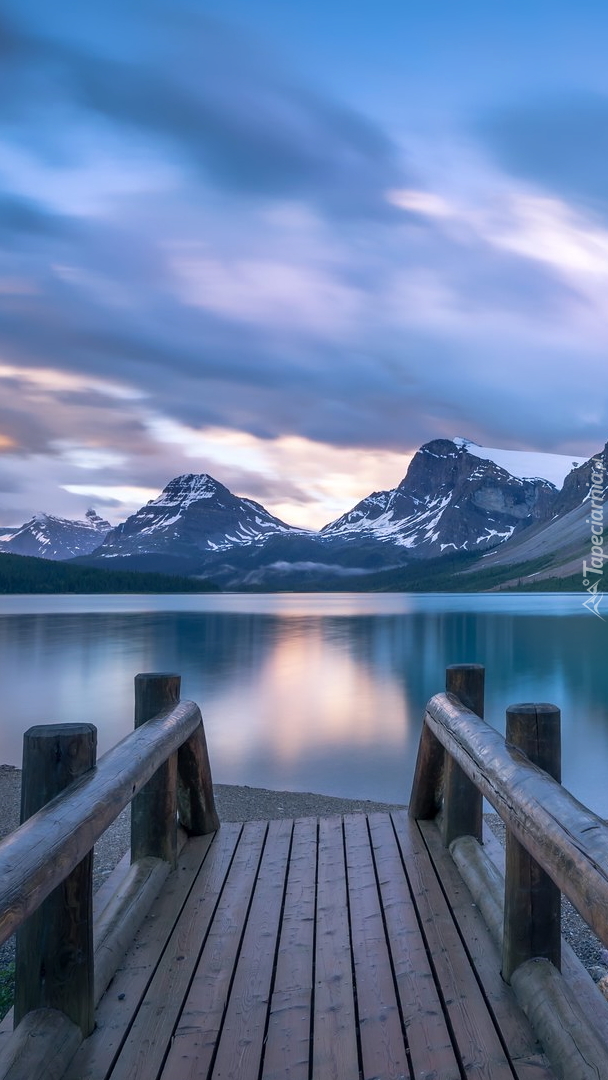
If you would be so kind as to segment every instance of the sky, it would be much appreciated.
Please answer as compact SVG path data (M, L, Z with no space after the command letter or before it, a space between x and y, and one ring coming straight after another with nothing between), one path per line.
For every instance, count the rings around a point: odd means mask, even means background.
M255 499L290 524L319 529L371 492L398 484L415 450L430 439L462 436L487 446L591 456L608 440L607 359L608 333L608 6L601 0L256 0L4 0L0 17L0 525L20 525L39 510L79 519L90 505L114 524L125 519L180 473L209 473L237 494Z

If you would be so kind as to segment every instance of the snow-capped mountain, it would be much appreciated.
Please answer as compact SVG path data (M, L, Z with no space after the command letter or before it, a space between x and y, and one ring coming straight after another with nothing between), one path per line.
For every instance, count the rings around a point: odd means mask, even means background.
M414 455L405 477L395 489L373 493L340 518L324 527L321 536L339 538L352 543L364 536L406 550L414 557L435 557L450 551L482 551L502 543L535 522L549 518L557 491L555 486L544 478L523 479L513 475L487 456L478 456L474 451L474 445L463 440L435 440L426 444Z
M562 487L566 477L571 470L578 467L584 462L584 458L574 459L570 456L544 452L509 450L481 446L472 441L457 436L453 441L457 447L466 449L469 453L479 458L490 460L514 477L522 479L531 479L540 478L548 481L558 489Z
M0 552L39 557L59 561L89 554L97 548L103 540L111 527L109 523L101 518L93 509L88 509L84 520L73 520L60 518L40 512L18 529L0 537Z
M111 530L96 554L96 558L104 559L133 556L170 556L177 557L211 555L264 543L269 537L299 532L272 515L255 501L233 495L227 488L207 474L185 474L171 480L157 499L150 501L122 524Z
M608 442L604 449L582 464L572 469L566 477L561 490L555 497L551 518L516 537L503 547L486 555L484 562L489 567L506 567L543 558L543 567L532 574L531 579L543 580L543 578L579 575L582 583L584 561L590 561L591 537L591 509L595 510L594 522L608 523L608 510L603 510L608 502Z
M78 557L87 564L145 570L202 576L225 588L312 588L357 587L357 578L368 579L367 589L375 587L370 575L406 569L413 582L438 572L434 563L424 571L423 560L463 554L462 573L503 566L507 578L516 562L520 578L523 564L542 555L553 576L573 571L589 543L588 504L593 462L578 463L563 455L535 454L481 447L465 439L429 441L415 454L401 483L394 489L373 493L318 533L291 527L251 499L237 497L208 474L188 474L172 479L158 496L113 530L90 510L86 522L67 522L41 514L19 530L6 530L0 550L60 559ZM604 449L603 462L608 476L608 449ZM450 575L459 570L450 560Z

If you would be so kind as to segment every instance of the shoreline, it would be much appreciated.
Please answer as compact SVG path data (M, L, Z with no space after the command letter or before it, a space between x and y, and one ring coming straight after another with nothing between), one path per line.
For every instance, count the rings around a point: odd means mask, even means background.
M348 799L310 792L277 791L240 785L214 784L217 811L221 821L269 820L279 818L311 817L402 809L407 804L385 803L359 799ZM567 900L562 899L562 933L594 980L598 982L608 976L608 952ZM95 845L94 856L93 887L95 892L128 849L130 842L130 808L126 807ZM0 839L18 827L20 811L21 769L9 765L0 765ZM9 939L0 949L0 971L14 961L14 939ZM485 814L485 818L499 840L504 843L504 825L496 814Z

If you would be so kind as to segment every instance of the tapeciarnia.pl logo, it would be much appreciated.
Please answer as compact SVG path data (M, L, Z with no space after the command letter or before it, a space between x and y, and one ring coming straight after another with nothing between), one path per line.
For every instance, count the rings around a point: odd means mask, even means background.
M582 583L589 596L583 602L583 606L604 621L605 620L599 609L604 593L599 587L602 580L606 556L604 552L604 505L605 467L601 458L595 458L593 462L593 470L591 474L591 484L589 495L591 508L589 517L585 521L590 525L591 553L590 563L583 559L583 579Z

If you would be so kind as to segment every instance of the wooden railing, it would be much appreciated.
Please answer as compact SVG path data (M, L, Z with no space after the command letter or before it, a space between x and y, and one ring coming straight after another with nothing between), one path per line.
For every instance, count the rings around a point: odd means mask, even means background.
M506 738L483 720L484 669L479 665L459 665L446 669L446 692L435 695L426 705L409 808L410 816L418 820L436 819L444 839L502 949L502 977L512 984L523 1008L543 1027L554 1050L554 1067L560 1077L606 1077L607 1047L592 1029L572 1040L571 1036L574 999L558 976L561 963L560 892L566 896L604 945L608 947L608 825L560 785L560 712L556 706L543 703L509 706L506 717ZM482 804L484 796L507 826L504 884L482 846ZM539 959L549 961L548 966L531 962ZM598 997L598 1014L605 1004ZM603 1017L603 1037L608 1027Z
M96 732L92 724L56 725L32 728L24 738L24 768L22 782L22 825L0 843L0 944L17 930L15 1006L15 1025L32 1010L58 1008L86 1036L93 1028L93 1008L111 977L122 952L125 920L141 919L159 884L176 862L178 850L178 823L187 834L203 835L219 828L201 712L194 702L179 702L180 677L175 675L144 674L135 678L135 730L95 763ZM132 802L131 868L121 890L121 898L106 921L94 947L92 909L92 847L128 803Z

